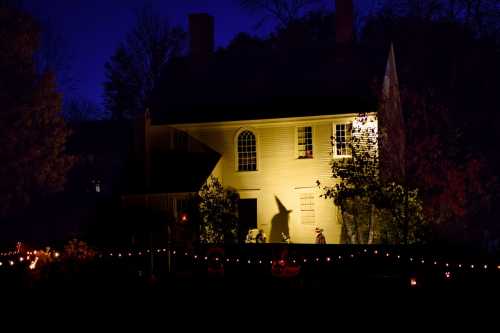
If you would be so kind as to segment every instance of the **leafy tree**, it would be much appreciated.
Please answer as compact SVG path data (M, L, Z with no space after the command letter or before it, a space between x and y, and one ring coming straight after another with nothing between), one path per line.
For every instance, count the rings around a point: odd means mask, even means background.
M65 154L65 145L69 132L61 115L61 96L56 90L54 77L51 73L37 74L34 61L34 54L38 45L38 28L31 17L13 9L0 9L0 73L0 103L2 107L0 111L0 190L0 215L5 216L26 205L35 197L49 192L61 190L65 182L67 173L76 159Z
M105 104L114 119L127 118L140 114L150 107L153 92L158 86L167 65L172 59L181 53L185 37L185 33L182 28L174 26L154 12L152 6L146 6L137 13L135 25L110 59L105 65L106 80L104 84L104 90Z
M209 180L203 185L199 193L200 198L199 207L200 227L201 229L200 236L202 243L213 243L234 242L237 238L238 216L238 208L237 204L239 199L239 194L233 189L224 189L219 180L215 177L211 176Z
M408 204L406 200L406 193L404 185L380 178L377 128L376 119L365 114L360 114L353 123L352 136L349 144L351 157L332 160L332 175L336 182L333 186L322 186L323 192L322 197L332 200L340 209L343 237L347 243L358 244L388 243L392 244L405 242L407 224L408 226L408 243L415 243L425 241L425 223L421 198L416 189L408 190ZM334 136L331 144L336 145ZM405 209L407 204L410 209ZM318 186L322 185L318 181Z

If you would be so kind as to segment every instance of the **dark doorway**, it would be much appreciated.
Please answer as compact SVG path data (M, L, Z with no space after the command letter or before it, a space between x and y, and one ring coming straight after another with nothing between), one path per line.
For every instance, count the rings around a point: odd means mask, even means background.
M239 212L239 223L238 237L241 242L244 242L249 229L253 229L257 228L257 199L240 199L238 204Z

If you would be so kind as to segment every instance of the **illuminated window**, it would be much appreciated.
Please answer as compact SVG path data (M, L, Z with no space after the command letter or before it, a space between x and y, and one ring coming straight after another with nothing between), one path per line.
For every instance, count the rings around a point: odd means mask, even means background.
M92 179L92 183L94 187L94 189L96 193L100 193L101 191L101 181L99 180L94 179L93 181Z
M239 134L237 141L238 165L238 171L256 171L257 160L256 149L256 138L254 134L249 130L245 130Z
M351 154L350 144L352 132L352 123L346 123L344 124L336 124L335 127L335 156L350 156Z
M315 223L314 197L315 196L311 193L301 193L300 196L300 205L301 219L301 223L304 224L311 225Z
M306 127L299 127L298 130L298 157L299 159L303 159L312 158L313 156L312 130L312 127L308 126Z

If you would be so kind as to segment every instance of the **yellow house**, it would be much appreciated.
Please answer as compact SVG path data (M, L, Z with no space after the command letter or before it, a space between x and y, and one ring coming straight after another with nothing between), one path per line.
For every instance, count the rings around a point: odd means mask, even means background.
M182 121L152 122L147 113L140 125L141 144L144 148L141 160L145 178L145 189L142 194L124 196L124 202L154 206L170 212L177 218L189 193L198 191L201 185L211 175L217 177L224 186L236 189L241 197L239 204L240 227L246 230L256 228L263 229L269 242L282 242L285 235L294 243L315 243L315 228L322 228L327 243L341 243L341 227L338 210L332 201L319 197L322 193L316 181L324 185L333 185L331 161L338 158L350 158L348 143L355 118L361 111L370 114L372 126L377 126L374 106L356 104L355 99L343 99L340 104L333 93L325 99L319 101L311 97L305 103L294 96L285 97L286 103L266 106L248 113L237 105L228 105L230 118L219 117L218 111L211 108L201 100L197 102L198 112L190 112ZM394 54L391 48L383 82L385 96L399 97L393 90L398 88ZM201 15L203 24L213 24L209 17ZM391 115L377 115L386 123L390 121ZM341 58L338 62L339 69L346 66ZM260 108L251 104L247 108ZM208 28L199 31L212 31ZM212 53L208 49L207 56Z
M285 234L295 243L314 243L316 227L324 229L324 234L328 243L339 243L341 227L337 220L337 210L332 201L320 198L321 191L316 184L318 180L323 184L332 184L330 162L332 158L344 158L348 153L345 143L332 146L330 137L335 136L337 143L346 142L356 114L334 114L329 115L199 123L192 123L151 126L150 130L152 142L157 142L171 134L173 129L183 132L217 152L220 156L211 174L219 179L225 187L232 187L240 193L240 220L246 227L263 229L270 242L282 242L281 232Z

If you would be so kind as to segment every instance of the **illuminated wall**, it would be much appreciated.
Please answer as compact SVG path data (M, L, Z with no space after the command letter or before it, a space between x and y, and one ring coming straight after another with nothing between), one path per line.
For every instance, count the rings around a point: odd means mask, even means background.
M263 229L269 238L277 233L273 231L273 225L288 225L291 241L295 243L313 243L315 239L315 227L324 228L324 234L328 243L339 243L341 230L337 215L337 209L331 201L319 197L321 192L316 185L317 179L324 184L332 184L330 161L332 157L331 137L336 123L345 123L354 121L355 114L347 115L315 116L307 117L195 124L173 125L177 129L185 131L190 135L220 153L222 157L213 172L225 185L235 188L239 191L241 198L257 198L258 227ZM257 141L257 171L237 171L236 136L243 129L248 129L255 133ZM311 126L313 135L313 159L299 159L297 149L298 127ZM169 130L169 126L152 126L151 131L153 137L159 138ZM312 219L305 211L305 207L310 209L312 205L314 210Z

